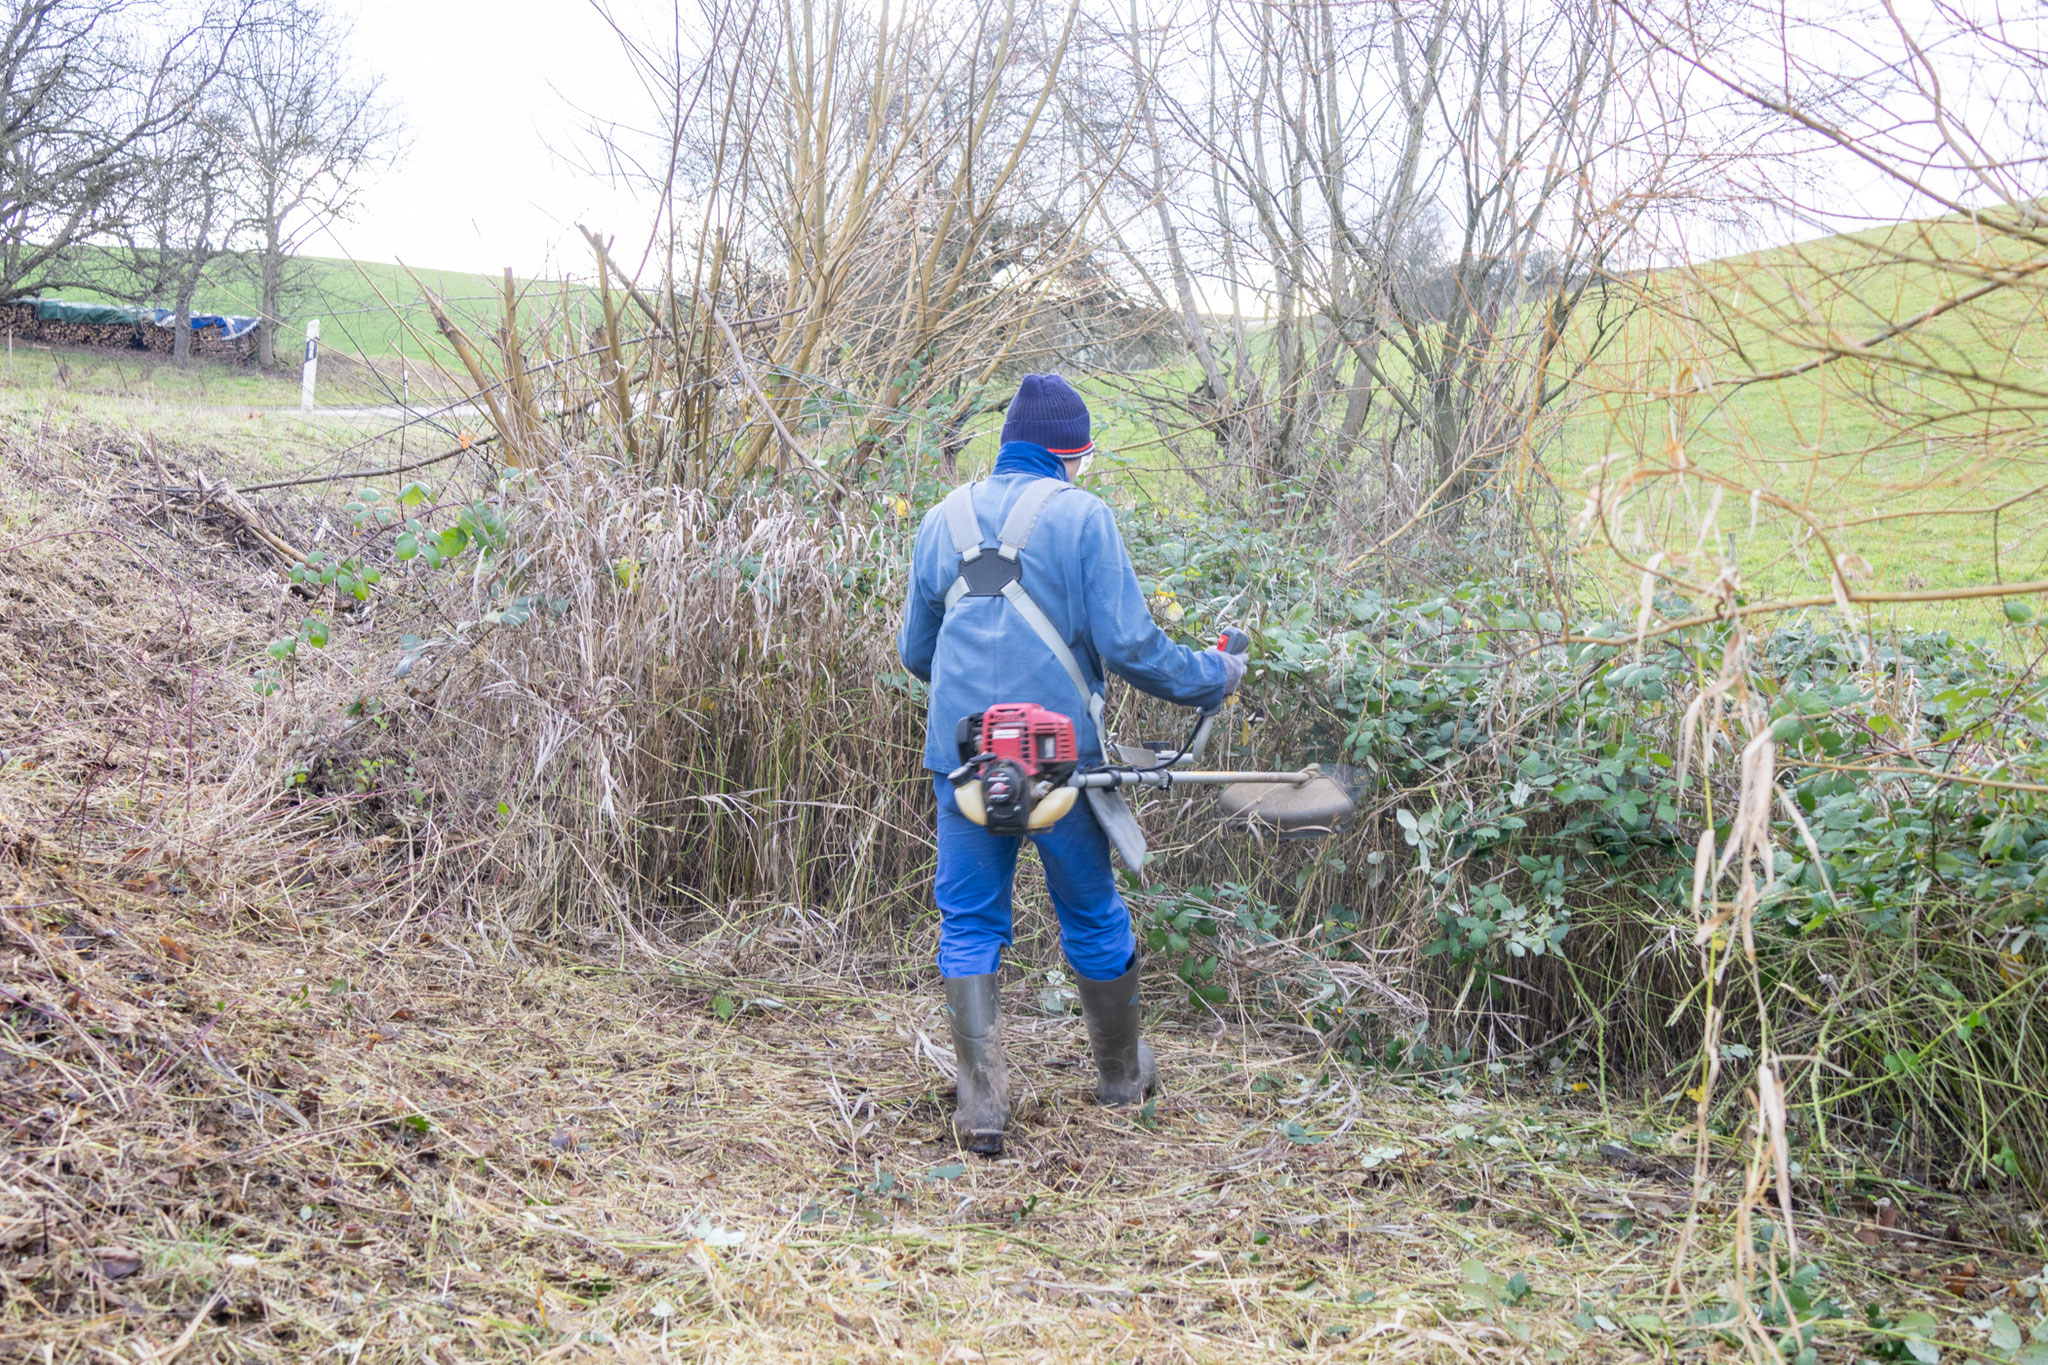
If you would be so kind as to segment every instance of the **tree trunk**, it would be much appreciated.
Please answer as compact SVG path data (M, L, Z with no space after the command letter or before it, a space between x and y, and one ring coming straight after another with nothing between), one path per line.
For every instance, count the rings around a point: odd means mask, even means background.
M1228 409L1229 391L1213 351L1205 320L1200 315L1190 273L1173 216L1170 212L1165 157L1150 94L1150 76L1143 63L1137 7L1133 0L1129 31L1131 64L1138 94L1138 104L1151 154L1150 192L1166 252L1180 310L1184 340L1203 370L1205 405L1214 416L1222 416Z
M172 356L175 367L184 368L190 364L192 333L190 323L195 283L181 282L178 288L173 323Z
M266 223L264 240L259 252L259 319L257 331L257 361L264 368L275 368L277 364L276 331L281 318L280 307L282 264L277 221L273 215Z

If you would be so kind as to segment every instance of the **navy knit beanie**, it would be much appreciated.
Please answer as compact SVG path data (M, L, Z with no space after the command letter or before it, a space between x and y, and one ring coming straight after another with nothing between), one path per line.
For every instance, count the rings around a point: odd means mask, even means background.
M1093 450L1089 412L1080 394L1060 374L1026 374L1008 407L1001 435L1002 442L1020 441L1038 444L1062 459L1077 459Z

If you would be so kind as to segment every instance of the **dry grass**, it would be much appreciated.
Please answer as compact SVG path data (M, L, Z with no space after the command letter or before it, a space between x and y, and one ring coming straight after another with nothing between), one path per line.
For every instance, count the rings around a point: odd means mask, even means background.
M1007 1159L960 1158L945 1132L948 1050L934 994L878 991L767 949L738 977L718 944L671 945L659 961L592 938L569 950L480 932L438 916L392 924L310 867L254 887L87 853L59 865L10 841L0 932L0 1053L10 1131L0 1174L0 1357L80 1360L186 1340L191 1359L491 1359L618 1354L630 1359L1226 1359L1371 1355L1394 1359L1659 1358L1657 1335L1628 1328L1631 1316L1680 1317L1660 1296L1668 1250L1688 1205L1688 1162L1628 1132L1644 1118L1412 1084L1361 1084L1255 1034L1155 1030L1169 1086L1148 1119L1092 1105L1079 1019L1037 1015L1021 978L1010 993L1012 1047L1027 1088ZM1887 1305L1929 1297L1957 1274L1971 1303L1948 1300L1955 1331L2037 1263L1976 1247L1988 1234L1960 1202L1914 1196L1903 1228L1872 1249L1839 1190L1843 1216L1812 1218L1802 1232L1833 1280ZM1463 1268L1472 1259L1532 1286L1520 1304L1490 1303Z

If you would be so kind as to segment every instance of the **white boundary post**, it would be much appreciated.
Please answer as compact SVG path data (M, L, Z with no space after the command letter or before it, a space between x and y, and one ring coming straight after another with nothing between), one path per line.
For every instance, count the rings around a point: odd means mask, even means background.
M313 318L307 324L305 356L302 371L301 412L309 412L313 409L318 357L319 319Z

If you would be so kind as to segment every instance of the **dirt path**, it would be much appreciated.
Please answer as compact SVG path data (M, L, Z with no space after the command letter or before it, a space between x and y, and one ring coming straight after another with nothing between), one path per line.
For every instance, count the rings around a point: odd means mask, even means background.
M1026 1090L1010 1154L994 1163L960 1155L945 1134L948 1052L933 1001L824 981L741 984L648 964L626 968L416 930L359 932L314 915L236 926L137 903L119 911L95 900L7 912L8 988L47 1029L19 1034L52 1062L13 1148L10 1301L0 1355L139 1337L165 1346L198 1316L193 1344L276 1358L339 1348L351 1359L523 1357L577 1344L695 1358L1226 1358L1342 1352L1382 1338L1402 1349L1567 1345L1558 1313L1466 1314L1468 1259L1527 1276L1551 1304L1581 1276L1648 1289L1646 1249L1610 1230L1617 1216L1681 1207L1681 1187L1619 1174L1600 1160L1559 1164L1560 1149L1592 1146L1595 1120L1399 1092L1369 1093L1254 1038L1156 1030L1169 1087L1148 1116L1112 1113L1090 1103L1080 1020L1013 1012L1010 1045ZM1601 1247L1596 1257L1560 1247L1561 1232ZM85 1047L72 1025L87 1018L107 1024Z

